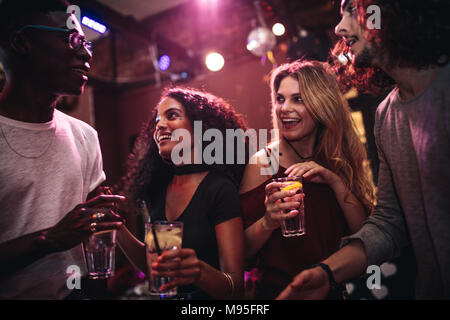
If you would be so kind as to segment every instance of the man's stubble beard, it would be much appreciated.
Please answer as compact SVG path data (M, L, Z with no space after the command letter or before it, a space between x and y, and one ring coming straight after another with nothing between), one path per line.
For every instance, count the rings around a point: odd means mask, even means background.
M357 68L364 68L373 67L374 53L374 49L370 49L366 47L364 48L363 48L359 55L356 55L354 61L354 66Z

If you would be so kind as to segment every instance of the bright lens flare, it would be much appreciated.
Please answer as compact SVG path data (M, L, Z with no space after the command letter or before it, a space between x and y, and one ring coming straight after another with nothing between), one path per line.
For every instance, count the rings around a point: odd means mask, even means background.
M224 59L222 55L218 53L215 52L213 53L208 54L205 60L206 65L209 70L214 72L218 71L222 69L224 65Z
M272 32L277 36L280 36L284 34L285 32L285 28L283 24L279 23L275 23L272 28Z
M251 51L258 47L258 42L255 40L251 40L247 45L247 50L250 51Z

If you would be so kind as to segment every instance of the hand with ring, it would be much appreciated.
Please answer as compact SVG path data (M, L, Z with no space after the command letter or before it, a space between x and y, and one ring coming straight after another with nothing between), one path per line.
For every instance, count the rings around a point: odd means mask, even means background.
M105 214L101 212L97 212L95 213L91 216L92 220L96 221L101 222L105 216Z
M93 233L97 232L96 231L97 222L100 223L103 219L105 217L105 213L101 212L97 212L93 214L92 213L91 219L94 221L90 223L90 231Z
M96 228L97 224L96 222L92 222L90 225L90 230L93 234L94 233L96 232Z
M99 196L78 205L72 210L60 221L53 227L46 230L46 239L50 246L52 251L56 252L70 249L79 244L93 233L105 230L119 229L123 225L124 221L121 217L112 210L119 204L125 201L125 197L117 195L99 195Z

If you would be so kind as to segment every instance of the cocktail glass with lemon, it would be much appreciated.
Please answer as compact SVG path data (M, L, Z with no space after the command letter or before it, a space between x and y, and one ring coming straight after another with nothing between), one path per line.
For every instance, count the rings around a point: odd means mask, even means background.
M177 288L172 289L164 292L159 291L159 287L172 281L173 279L169 277L160 277L151 275L151 265L163 251L180 249L182 246L183 222L156 221L155 222L146 224L146 250L147 264L149 268L150 278L150 292L163 298L176 296L177 292Z
M305 221L304 204L303 197L299 197L298 195L303 193L303 186L301 177L288 177L284 178L279 178L271 180L276 182L281 183L280 190L285 191L291 190L297 192L292 196L281 199L282 202L292 202L297 201L301 203L297 209L299 213L295 217L287 219L282 220L281 227L282 235L285 237L289 237L300 236L304 235L306 231L305 226ZM291 212L290 210L286 210L285 213Z

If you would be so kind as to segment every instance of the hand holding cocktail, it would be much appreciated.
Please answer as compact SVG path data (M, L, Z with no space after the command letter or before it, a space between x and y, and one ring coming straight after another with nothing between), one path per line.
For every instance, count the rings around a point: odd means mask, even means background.
M276 229L281 225L282 229L282 233L284 237L303 235L305 231L304 222L304 213L303 202L304 196L302 188L301 178L295 177L290 177L288 178L281 178L272 180L266 187L266 197L265 201L266 211L263 221L266 229Z
M146 225L146 248L147 264L149 268L150 278L150 292L161 297L174 297L177 293L177 286L174 282L173 274L171 270L167 270L167 268L163 265L169 263L169 266L176 270L180 263L181 258L177 256L177 252L181 249L182 245L183 229L183 222L156 221Z
M264 217L265 221L265 227L271 229L275 229L279 227L282 220L293 217L299 213L297 209L299 205L299 201L289 202L281 202L280 200L286 197L290 197L295 195L295 191L289 190L284 191L280 191L281 183L277 182L272 182L266 185L266 196L265 200L266 212ZM287 210L289 210L289 212L282 215L279 213Z
M186 285L193 283L199 279L201 272L201 263L193 249L184 248L183 249L166 251L153 262L151 267L152 269L152 276L165 277L173 278L172 281L160 287L160 291L168 291L173 288Z

